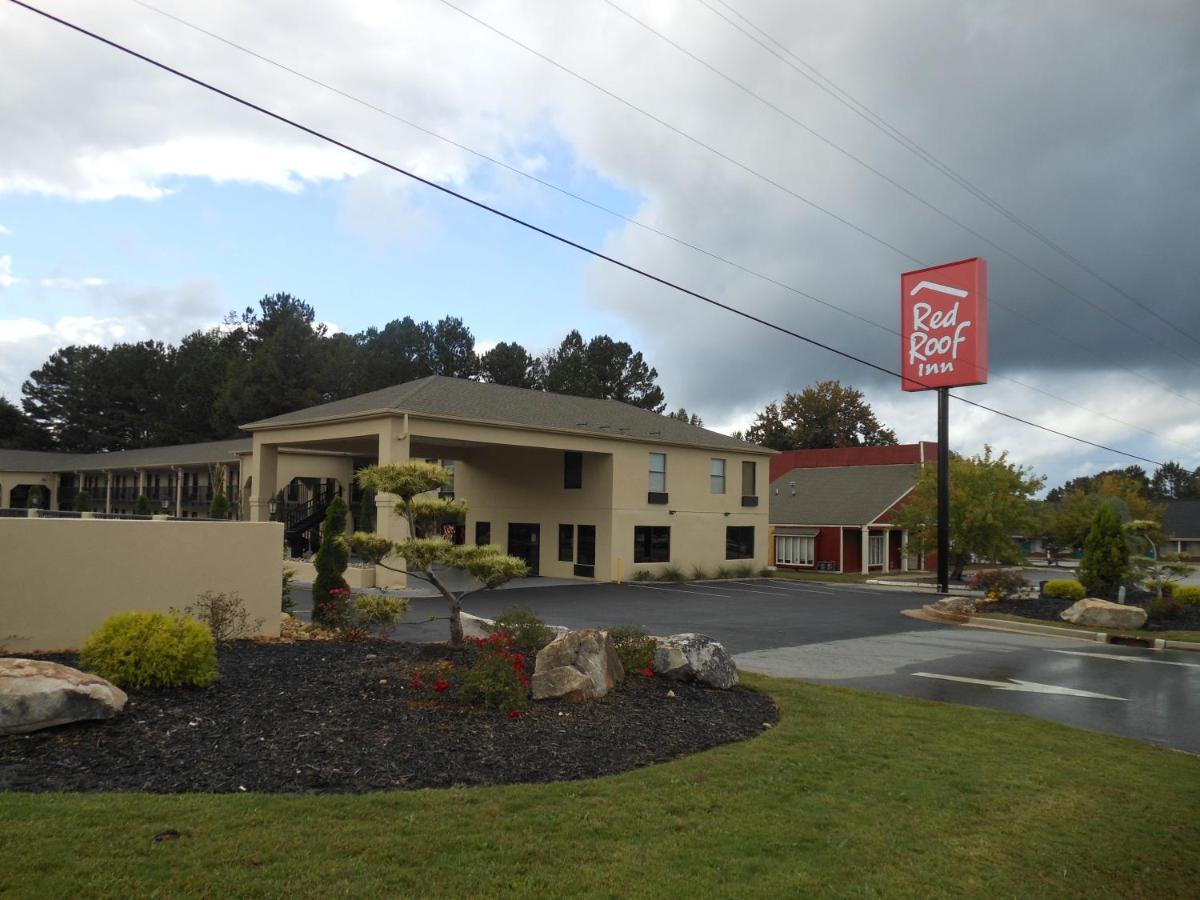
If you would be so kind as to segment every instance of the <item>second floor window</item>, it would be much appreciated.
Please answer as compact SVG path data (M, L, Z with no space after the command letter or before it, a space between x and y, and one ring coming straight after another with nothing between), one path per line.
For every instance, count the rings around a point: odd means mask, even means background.
M717 494L725 494L725 486L726 460L714 458L710 460L710 493Z
M666 493L666 453L649 453L649 491L653 493Z

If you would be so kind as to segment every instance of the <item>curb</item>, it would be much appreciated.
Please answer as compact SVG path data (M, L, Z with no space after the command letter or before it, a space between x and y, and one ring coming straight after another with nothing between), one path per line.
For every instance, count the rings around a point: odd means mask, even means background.
M961 616L941 613L923 608L919 610L905 610L901 612L913 618L936 623L961 625L995 631L1022 634L1028 634L1109 644L1141 646L1145 648L1159 650L1168 649L1200 652L1200 643L1150 637L1133 639L1104 632L1093 632L1046 625L991 619L975 616Z

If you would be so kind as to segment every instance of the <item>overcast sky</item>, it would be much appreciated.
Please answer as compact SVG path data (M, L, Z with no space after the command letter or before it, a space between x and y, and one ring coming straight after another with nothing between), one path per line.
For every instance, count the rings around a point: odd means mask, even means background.
M892 368L898 365L898 273L979 254L990 261L992 380L963 396L1148 457L1200 465L1200 11L1195 2L786 2L775 0L591 0L346 2L276 3L156 1L155 6L509 166L508 170L217 41L134 1L45 0L42 7L430 178L798 331ZM533 236L3 2L0 23L0 392L16 401L26 375L65 342L178 338L278 290L313 302L321 318L348 332L399 317L462 316L483 346L511 339L539 352L572 328L628 339L656 366L668 397L722 430L744 427L766 402L825 377L858 385L903 441L935 437L935 397L903 394L895 381ZM1055 482L1127 461L955 403L951 441L965 453L991 443ZM853 110L847 94L1021 221L1018 225ZM453 5L596 84L600 91L454 9ZM613 213L575 201L516 173L547 180Z

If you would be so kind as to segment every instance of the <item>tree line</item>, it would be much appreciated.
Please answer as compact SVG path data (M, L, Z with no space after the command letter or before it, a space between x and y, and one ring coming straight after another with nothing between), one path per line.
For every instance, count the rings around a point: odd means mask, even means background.
M448 316L436 322L416 321L410 315L355 334L333 333L317 320L313 306L287 293L265 296L257 307L228 315L220 327L187 335L177 344L149 341L102 346L74 344L55 351L23 384L20 406L0 397L0 448L95 452L218 440L238 436L238 425L432 375L443 375L603 399L614 399L660 413L667 407L656 369L627 343L602 334L587 340L572 330L559 345L537 356L515 343L502 343L479 355L473 333L459 318Z

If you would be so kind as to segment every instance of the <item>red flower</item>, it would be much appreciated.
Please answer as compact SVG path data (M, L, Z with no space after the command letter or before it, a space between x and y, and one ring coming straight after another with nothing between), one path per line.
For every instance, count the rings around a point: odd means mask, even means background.
M449 688L449 682L442 679L436 679L433 684L433 690L436 692L443 692Z
M418 678L414 678L409 681L409 686L414 689L418 690L422 688L422 681Z
M522 714L520 710L515 709L511 709L509 712L509 717L513 719L520 718Z
M653 677L655 673L652 666L645 666L637 670L637 673L645 677Z

